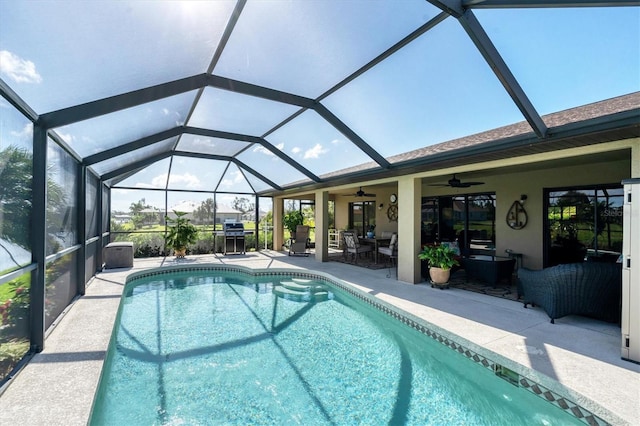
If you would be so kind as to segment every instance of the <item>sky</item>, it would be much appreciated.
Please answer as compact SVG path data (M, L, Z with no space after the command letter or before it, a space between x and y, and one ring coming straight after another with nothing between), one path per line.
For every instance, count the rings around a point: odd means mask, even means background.
M0 78L39 114L206 72L236 2L56 1L0 1ZM525 119L457 21L450 17L336 92L322 98L322 104L385 157L517 122ZM249 1L212 73L219 75L314 99L440 12L424 0L381 1L357 0L346 2ZM538 112L543 115L640 90L640 7L587 8L476 10L476 16ZM269 134L269 129L296 111L298 107L208 87L190 116L196 90L118 112L54 129L68 145L82 157L182 124L263 137L273 146L319 175L369 161L369 157L315 112L309 110ZM264 189L270 185L232 169L223 175L227 162L215 165L192 159L172 168L171 184L182 189L215 190L218 185L240 192L251 186ZM238 158L279 185L307 178L261 146L243 151ZM5 101L0 99L0 149L12 144L29 144L30 124ZM199 148L191 144L188 150L232 155L247 147L231 141L202 140ZM144 188L166 178L168 167L153 167L126 181L130 186ZM107 165L112 168L138 157L133 153ZM149 151L172 144L167 140ZM124 204L138 201L128 197Z

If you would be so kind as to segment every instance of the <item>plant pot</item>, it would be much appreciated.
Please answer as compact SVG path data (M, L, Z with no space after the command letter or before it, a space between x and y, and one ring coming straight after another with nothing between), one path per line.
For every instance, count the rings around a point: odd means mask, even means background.
M448 283L450 276L450 269L443 269L435 267L430 267L429 272L432 284L432 288L434 286L444 287L448 287Z
M186 248L183 248L179 249L174 249L174 251L177 259L178 258L184 258L186 255Z
M369 230L366 234L367 238L374 238L374 232L370 231Z

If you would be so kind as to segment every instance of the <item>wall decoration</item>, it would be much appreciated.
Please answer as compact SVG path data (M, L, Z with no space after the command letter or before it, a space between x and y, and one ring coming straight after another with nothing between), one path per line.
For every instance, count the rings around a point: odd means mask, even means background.
M517 230L521 229L525 227L528 221L528 216L523 204L524 204L524 200L527 197L523 195L524 199L514 201L507 213L506 221L509 227L513 229Z
M395 205L390 205L387 210L387 216L390 222L391 221L397 221L398 219L398 209L397 205L393 204Z

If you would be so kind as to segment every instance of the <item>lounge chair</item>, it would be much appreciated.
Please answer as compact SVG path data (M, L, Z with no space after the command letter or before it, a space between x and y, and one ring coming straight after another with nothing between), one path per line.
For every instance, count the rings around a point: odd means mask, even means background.
M303 225L297 225L296 230L295 237L292 241L289 248L289 256L294 255L308 256L309 254L308 250L309 230L309 226Z

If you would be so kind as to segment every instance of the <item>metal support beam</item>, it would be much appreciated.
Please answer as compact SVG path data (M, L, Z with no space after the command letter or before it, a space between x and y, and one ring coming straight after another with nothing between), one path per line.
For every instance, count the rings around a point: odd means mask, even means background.
M462 6L462 2L459 0L426 0L430 3L444 12L456 18L458 18L462 16L464 12L464 8Z
M97 234L99 237L98 245L96 251L96 270L93 271L94 273L102 269L102 265L103 239L102 235L103 233L103 223L104 219L103 214L103 205L104 201L103 197L104 189L104 185L102 180L99 180L97 190L97 201L96 205L97 213Z
M44 114L39 117L38 123L46 129L50 129L66 125L122 110L201 88L207 85L207 78L206 74L198 75L133 91L51 112Z
M37 121L39 115L21 98L0 78L0 96L4 97L8 102L20 112L33 122Z
M184 132L197 135L227 139L253 143L261 145L273 154L315 182L321 182L320 178L304 167L299 163L288 156L279 149L274 146L265 139L260 137L234 133L190 127L186 127Z
M187 133L201 136L218 138L253 143L260 143L263 141L260 137L242 134L228 132L194 127L186 126L184 129L184 133Z
M209 159L213 160L226 161L236 164L240 168L245 170L249 172L263 181L272 187L281 190L281 186L264 176L236 158L211 154L176 151L171 155L185 157L196 158Z
M59 136L55 131L49 130L48 133L48 137L54 141L55 141L58 146L70 156L74 159L79 163L83 162L82 161L82 157L72 148L68 145L66 141Z
M350 128L324 106L320 104L316 108L316 112L341 133L344 135L359 148L375 161L377 164L383 168L389 168L391 164Z
M47 234L46 230L47 192L47 130L41 126L35 125L33 131L33 170L32 193L31 247L33 263L37 264L36 269L32 274L31 279L30 331L31 351L40 352L44 349L45 331L45 287L46 246Z
M86 166L79 165L80 172L78 173L77 198L77 233L78 237L77 238L81 245L76 259L77 263L77 277L76 290L78 295L84 295L86 288L86 231L86 200L87 178L87 170Z
M147 136L137 140L85 157L83 164L88 166L103 161L107 160L112 158L153 144L179 135L183 133L184 129L183 127L177 127L160 132L153 135Z
M274 101L298 106L306 108L313 108L317 102L312 99L293 94L272 89L223 77L213 75L208 77L208 84L213 87L234 92L262 98Z
M506 90L523 115L539 138L545 138L548 130L547 127L504 61L479 22L471 10L467 10L458 20Z
M360 68L331 88L316 99L319 102L326 98L338 90L357 78L409 44L430 30L450 16L449 14L442 12L417 29L394 45Z
M464 8L482 9L499 8L566 8L589 7L611 7L620 6L624 7L639 6L640 1L636 0L612 0L608 1L598 0L577 0L573 1L547 0L463 0L462 4Z
M145 159L111 171L112 172L105 173L101 178L106 181L119 176L133 170L139 169L151 164L155 162L167 158L173 154L170 152L164 152L148 157Z
M209 66L207 70L207 74L211 74L215 68L229 40L242 11L246 4L246 0L238 0L232 13L228 21L224 31Z

